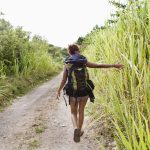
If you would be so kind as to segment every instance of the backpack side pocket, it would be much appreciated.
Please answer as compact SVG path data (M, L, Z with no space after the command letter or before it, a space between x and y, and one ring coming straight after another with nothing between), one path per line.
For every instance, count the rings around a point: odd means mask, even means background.
M93 91L95 87L95 86L92 80L87 80L88 87Z
M67 83L64 87L63 90L66 95L71 96L73 95L73 89L71 84Z

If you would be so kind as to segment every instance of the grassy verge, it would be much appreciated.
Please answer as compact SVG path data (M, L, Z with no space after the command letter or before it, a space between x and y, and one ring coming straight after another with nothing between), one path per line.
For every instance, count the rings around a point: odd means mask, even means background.
M12 100L13 99L17 96L24 94L36 85L55 74L59 69L60 68L60 64L65 54L65 49L63 52L61 47L58 47L51 44L45 39L39 35L35 35L31 37L31 33L22 29L22 27L18 27L14 28L7 20L3 19L0 14L0 109L1 109L9 104L11 104Z
M1 79L0 82L0 86L1 84L0 89L1 87L0 92L1 90L0 95L0 111L1 111L7 106L11 104L12 104L13 100L14 99L18 96L21 96L25 94L32 89L37 86L45 82L46 81L50 80L53 76L57 75L60 71L60 68L59 70L50 74L46 75L42 77L38 77L38 78L33 77L29 79L19 77L17 78L12 77L7 79L8 78L4 79Z
M90 114L94 120L100 121L97 125L100 131L102 126L100 123L106 120L111 122L108 128L113 127L112 131L119 150L125 149L130 150L145 150L150 149L150 42L150 20L149 1L145 0L143 2L137 1L134 3L129 3L127 7L121 15L120 13L120 18L116 24L106 28L107 29L101 29L93 33L88 37L87 42L89 44L86 48L85 53L89 60L94 62L101 63L113 64L119 62L124 64L124 69L120 71L113 69L98 70L94 69L90 72L96 86L95 92L96 100L95 106L92 106ZM97 138L101 136L100 132L95 132L98 133ZM101 117L103 113L105 117Z

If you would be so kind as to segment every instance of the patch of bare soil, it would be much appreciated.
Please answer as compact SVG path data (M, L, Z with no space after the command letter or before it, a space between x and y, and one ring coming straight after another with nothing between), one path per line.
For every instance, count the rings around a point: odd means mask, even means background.
M24 96L19 98L14 102L12 106L9 107L4 111L0 113L0 150L33 150L31 149L40 150L96 150L100 149L99 147L91 136L90 131L91 129L87 128L88 117L85 118L85 122L84 126L85 132L79 143L75 143L73 140L73 128L70 117L70 113L69 106L67 108L63 99L59 100L61 101L56 100L56 89L58 88L62 74L60 74L51 80L36 88Z

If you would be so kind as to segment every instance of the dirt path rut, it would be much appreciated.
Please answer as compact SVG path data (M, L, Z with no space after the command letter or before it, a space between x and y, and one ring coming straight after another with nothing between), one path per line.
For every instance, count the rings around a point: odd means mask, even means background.
M85 133L81 139L80 143L75 143L73 140L73 129L70 117L69 107L65 107L65 103L62 99L61 101L56 100L56 90L60 82L61 74L51 80L36 88L30 92L26 95L16 100L15 101L12 106L8 107L5 111L0 113L0 150L28 150L32 149L41 150L98 150L98 147L88 133L88 128L87 130L85 121Z

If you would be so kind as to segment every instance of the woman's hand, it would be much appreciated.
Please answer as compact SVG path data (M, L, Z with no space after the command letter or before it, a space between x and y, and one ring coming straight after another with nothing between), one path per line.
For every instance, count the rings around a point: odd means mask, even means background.
M64 66L63 74L63 78L62 79L59 87L57 91L57 96L55 97L59 100L61 92L61 91L63 88L67 80L67 75L66 66Z

